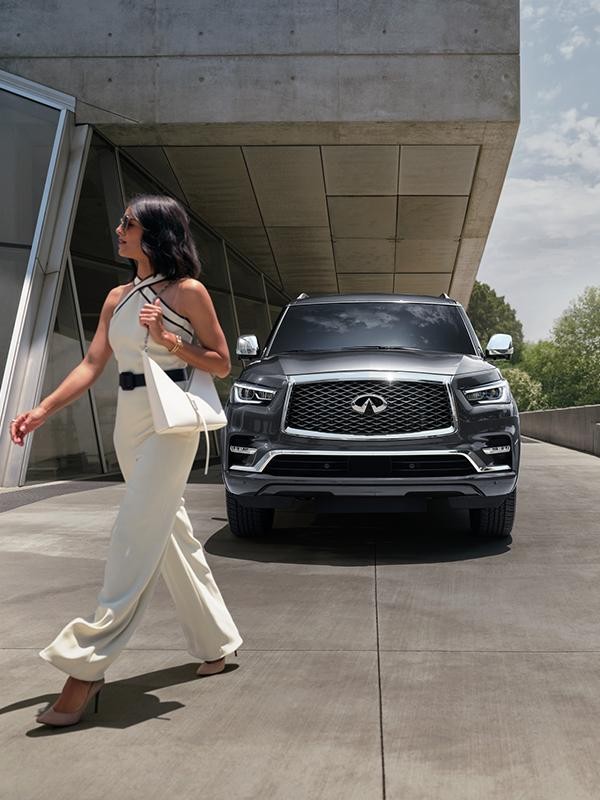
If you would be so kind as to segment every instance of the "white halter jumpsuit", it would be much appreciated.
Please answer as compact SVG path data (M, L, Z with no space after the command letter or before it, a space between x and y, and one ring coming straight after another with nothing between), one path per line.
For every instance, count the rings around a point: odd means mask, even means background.
M200 660L216 660L234 651L242 640L221 595L206 561L201 543L195 539L182 496L197 449L200 433L156 435L153 428L146 387L140 386L129 391L119 388L114 436L117 457L126 483L125 494L112 530L102 589L98 597L98 606L93 616L73 619L39 655L59 669L76 678L88 681L98 680L125 647L139 623L152 595L158 576L162 573L175 604L177 618L182 626L189 654ZM119 302L110 321L109 340L121 372L143 373L142 353L146 329L138 320L141 307L157 297L151 285L165 279L161 273L142 280L135 276L133 289ZM192 323L162 302L164 328L181 335L184 341L191 342L194 334ZM148 337L148 353L164 370L186 367L185 363Z

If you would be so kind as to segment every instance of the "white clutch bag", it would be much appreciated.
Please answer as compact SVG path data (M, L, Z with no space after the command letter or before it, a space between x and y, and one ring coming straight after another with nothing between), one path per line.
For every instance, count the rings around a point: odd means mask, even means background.
M205 473L207 475L210 452L208 431L220 429L228 423L210 373L193 367L186 391L179 387L148 354L146 346L142 352L143 366L148 395L155 431L159 434L184 434L204 430L207 450Z

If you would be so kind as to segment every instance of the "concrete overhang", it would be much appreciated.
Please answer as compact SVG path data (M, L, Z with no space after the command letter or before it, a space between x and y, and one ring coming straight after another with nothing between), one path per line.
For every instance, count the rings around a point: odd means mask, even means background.
M43 10L32 20L17 10L0 35L1 68L77 96L76 122L92 124L166 183L176 181L191 207L290 293L370 291L448 294L464 303L468 301L506 173L519 122L519 29L517 0L423 0L419 2L350 0L252 3L180 0L128 8L115 0L97 7L90 4L82 24L81 4L71 0L54 7L47 23L57 35L48 37Z

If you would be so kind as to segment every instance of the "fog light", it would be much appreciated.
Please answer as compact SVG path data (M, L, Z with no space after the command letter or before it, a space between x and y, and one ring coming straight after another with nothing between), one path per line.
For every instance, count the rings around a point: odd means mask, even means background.
M257 452L257 448L239 446L235 445L230 445L230 452L238 454L253 455Z
M483 452L488 455L491 455L503 453L509 453L511 450L510 446L496 446L490 447L483 448Z

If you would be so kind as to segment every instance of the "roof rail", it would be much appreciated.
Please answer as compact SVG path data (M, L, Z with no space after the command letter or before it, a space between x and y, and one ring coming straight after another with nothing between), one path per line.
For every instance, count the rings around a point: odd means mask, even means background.
M295 300L301 300L309 298L309 296L307 293L303 292L295 298L297 299Z

